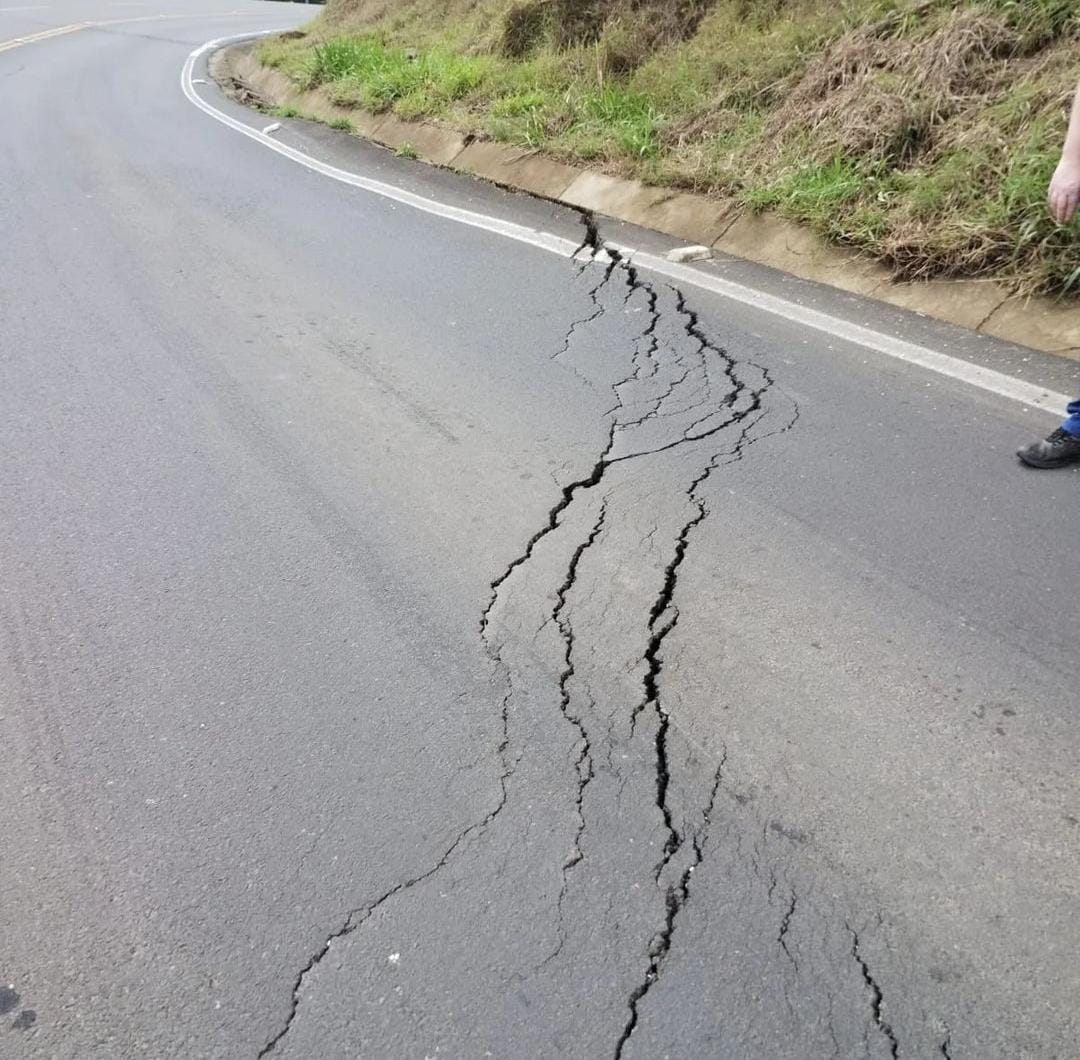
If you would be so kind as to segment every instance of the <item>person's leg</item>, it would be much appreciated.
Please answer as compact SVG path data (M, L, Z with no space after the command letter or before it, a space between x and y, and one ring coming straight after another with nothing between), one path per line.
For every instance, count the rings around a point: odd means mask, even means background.
M1020 460L1029 466L1044 469L1060 467L1080 462L1080 398L1067 406L1067 417L1060 428L1046 438L1021 449L1016 453Z
M1064 430L1070 434L1076 436L1080 436L1080 398L1068 405L1067 409L1068 417L1062 425Z

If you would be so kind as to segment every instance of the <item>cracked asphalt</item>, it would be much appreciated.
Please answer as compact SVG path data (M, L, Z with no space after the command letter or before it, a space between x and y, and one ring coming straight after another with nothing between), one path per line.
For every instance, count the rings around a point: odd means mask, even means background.
M655 237L413 164L326 129L285 120L277 137L330 163L580 242L575 262L327 181L212 121L184 100L176 81L187 53L212 37L302 23L311 11L290 5L208 0L181 14L152 4L58 3L0 8L0 42L80 20L146 19L89 27L0 54L8 105L0 129L0 193L6 250L0 265L0 724L3 735L0 942L0 1054L18 1057L280 1057L1063 1058L1079 1056L1080 835L1076 532L1080 476L1024 472L1011 450L1054 422L1015 403L638 269L610 243L663 247ZM727 260L720 273L1068 392L1080 389L1076 367ZM205 86L208 100L259 128L266 120Z

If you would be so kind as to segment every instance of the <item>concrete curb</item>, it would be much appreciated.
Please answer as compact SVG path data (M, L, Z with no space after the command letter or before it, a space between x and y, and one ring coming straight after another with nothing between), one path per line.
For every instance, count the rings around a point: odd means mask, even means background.
M886 267L860 254L828 243L811 231L773 215L748 213L732 202L645 185L552 160L536 152L494 142L473 140L449 129L427 123L403 121L392 115L378 115L335 104L319 90L300 92L285 75L258 62L251 42L218 51L211 61L211 76L245 90L268 106L292 106L303 116L326 122L348 118L356 134L398 151L408 146L419 159L634 224L856 294L863 295L1001 339L1080 361L1080 308L1044 298L1021 298L993 280L936 280L914 283L895 282Z

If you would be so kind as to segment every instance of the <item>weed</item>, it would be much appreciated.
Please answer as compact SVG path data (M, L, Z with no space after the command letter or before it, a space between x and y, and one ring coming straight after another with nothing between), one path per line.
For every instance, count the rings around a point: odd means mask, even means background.
M540 147L546 139L546 114L548 99L544 93L533 90L509 95L495 100L491 107L488 130L495 139L519 144L523 146Z
M462 98L482 83L488 63L485 59L460 56L442 49L419 55L401 48L387 46L375 35L335 38L312 47L306 70L307 88L330 83L343 83L354 88L358 102L375 110L384 110L403 100L412 117L431 113L445 103Z
M398 147L395 153L398 157L414 160L419 159L419 154L416 148L410 142L405 142Z
M587 93L581 98L578 109L580 115L576 124L582 131L599 130L606 139L613 140L623 153L635 158L655 158L659 152L658 127L662 119L647 96L609 83L599 90Z
M744 203L754 209L774 208L788 216L807 223L819 229L828 230L857 202L864 196L868 184L875 180L875 175L856 162L838 155L828 163L807 165L784 174L775 181L751 187L743 195Z

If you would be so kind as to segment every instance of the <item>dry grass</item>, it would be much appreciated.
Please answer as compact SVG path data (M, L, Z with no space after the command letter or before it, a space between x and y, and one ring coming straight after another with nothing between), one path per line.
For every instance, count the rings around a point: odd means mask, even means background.
M919 40L899 33L905 20L899 15L848 33L810 63L771 118L763 142L770 151L795 132L810 132L815 160L825 161L839 154L892 165L906 165L928 146L936 127L958 110L984 100L993 89L999 62L1016 56L1021 36L1000 17L977 10L959 10Z

